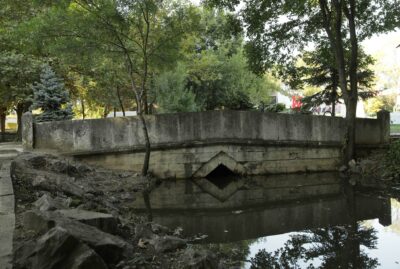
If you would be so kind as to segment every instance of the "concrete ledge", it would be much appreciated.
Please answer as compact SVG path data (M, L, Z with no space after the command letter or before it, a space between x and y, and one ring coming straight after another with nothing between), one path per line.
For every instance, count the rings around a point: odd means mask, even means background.
M274 147L272 146L287 147L312 148L340 148L343 146L341 143L331 142L288 141L272 141L254 140L226 139L222 140L218 139L213 140L201 141L193 141L181 143L155 144L151 144L151 151L158 151L191 148L197 148L202 147L223 145L244 146L251 146ZM137 146L98 150L83 150L58 152L58 151L46 151L48 152L55 152L67 156L81 156L109 154L121 154L128 153L145 152L145 147L140 145L141 146ZM389 144L373 145L375 144L359 144L355 147L358 149L385 149L389 148ZM44 150L38 150L35 151L39 151L47 152Z
M11 268L13 244L13 234L15 226L15 201L11 177L10 176L10 160L0 162L0 229L0 268L8 269Z
M174 143L174 142L162 144L163 143L155 144L151 144L151 150L156 151L191 148L197 148L211 146L227 145L240 146L257 146L266 147L270 146L291 147L303 147L307 148L316 147L324 147L335 148L343 146L339 143L331 142L323 142L301 141L290 141L256 140L234 139L211 139L204 141L191 141ZM145 147L141 145L136 146L119 148L118 147L111 149L83 151L78 150L76 151L66 151L60 153L68 156L99 155L100 154L128 153L143 152L145 151ZM368 147L376 147L373 145L365 145Z
M12 253L13 235L15 224L15 215L13 214L6 214L4 215L0 213L0 268L5 269L11 269L12 267Z

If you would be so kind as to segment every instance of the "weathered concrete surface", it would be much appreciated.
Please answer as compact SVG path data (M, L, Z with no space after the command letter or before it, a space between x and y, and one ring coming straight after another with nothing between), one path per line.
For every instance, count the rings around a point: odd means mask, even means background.
M204 176L221 163L241 174L263 174L314 171L328 171L336 169L345 136L345 120L341 118L256 112L252 111L211 111L207 112L169 114L146 116L146 120L152 149L150 172L161 178L183 178ZM33 130L32 144L27 138L27 148L33 145L36 150L54 151L75 156L81 160L111 168L131 170L139 172L143 163L144 139L140 120L136 117L76 121L65 121L34 124L33 128L24 128L27 132ZM358 146L373 148L379 147L389 142L389 124L387 114L381 113L377 119L357 119L357 129L356 140ZM30 125L30 118L26 124Z
M0 268L5 269L12 268L11 260L13 241L13 234L15 226L15 210L14 212L15 205L13 187L10 175L10 167L11 159L17 155L21 148L18 144L10 143L3 144L0 144Z
M150 161L150 171L156 176L160 178L180 178L203 177L215 169L219 164L223 164L233 171L239 174L252 175L306 172L312 172L335 171L340 162L340 149L337 147L321 148L303 147L255 146L245 145L216 145L210 146L162 150L156 150L152 151ZM79 160L84 161L90 164L94 165L98 164L111 169L133 170L137 172L141 171L144 158L144 152L139 152L135 153L120 153L93 155L86 155L74 156Z
M23 114L22 119L22 142L24 146L25 149L29 150L33 149L34 143L34 120L33 116L31 112L27 112Z

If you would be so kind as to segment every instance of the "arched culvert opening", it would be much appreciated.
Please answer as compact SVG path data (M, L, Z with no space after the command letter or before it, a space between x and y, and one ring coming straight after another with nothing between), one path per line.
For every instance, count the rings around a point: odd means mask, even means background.
M229 185L229 184L237 179L237 174L230 170L229 168L222 164L219 164L217 167L206 176L206 179L212 183L220 189L223 189Z

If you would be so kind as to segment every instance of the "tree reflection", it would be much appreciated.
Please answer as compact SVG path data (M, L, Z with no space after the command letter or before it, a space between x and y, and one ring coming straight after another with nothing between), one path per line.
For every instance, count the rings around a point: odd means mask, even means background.
M250 245L256 242L258 240L244 240L242 241L216 244L214 243L203 246L212 252L218 255L219 260L229 261L233 265L237 266L240 268L242 268L246 259L250 253ZM238 267L233 267L236 268Z
M347 225L309 230L291 236L291 239L286 242L284 246L272 253L262 250L257 253L250 261L251 265L251 269L271 268L271 269L294 268L358 268L369 269L376 268L379 264L377 259L369 257L364 251L360 249L360 246L370 249L375 249L377 244L377 239L376 232L373 228L361 226L356 222Z

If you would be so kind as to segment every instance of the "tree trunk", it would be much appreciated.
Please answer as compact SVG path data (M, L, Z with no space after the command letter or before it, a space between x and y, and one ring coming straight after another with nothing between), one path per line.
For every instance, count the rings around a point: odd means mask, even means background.
M144 163L142 169L142 174L143 176L147 176L149 167L150 156L151 150L150 141L148 133L147 124L143 115L141 114L139 114L139 118L140 118L142 124L142 128L145 138L145 154Z
M331 115L333 117L337 116L336 115L336 102L338 95L338 91L337 93L338 87L338 73L336 69L331 69L332 88L331 101L332 108Z
M18 127L17 132L17 139L18 141L22 141L22 116L25 111L24 107L25 107L23 103L18 103L16 108L17 118L17 123Z
M323 18L324 26L330 41L331 49L335 56L339 80L339 86L342 91L342 95L345 101L347 110L346 117L346 130L344 140L343 162L347 164L350 160L354 158L355 148L355 122L357 102L357 52L358 52L354 18L355 11L354 4L354 0L350 0L351 4L351 15L349 18L349 9L343 1L335 0L331 0L331 6L329 9L327 0L319 0L319 2ZM350 90L348 89L347 80L346 64L342 29L343 21L343 12L344 12L349 21L352 50L350 65Z
M347 162L354 158L355 154L356 120L356 114L358 98L358 79L357 75L358 63L358 41L356 32L355 19L355 0L349 0L350 6L349 8L345 3L344 7L344 12L349 22L350 36L351 50L350 65L349 70L350 84L350 88L347 112L346 118L347 124L347 129L348 141L345 158L346 163Z
M334 99L332 103L332 108L331 115L332 117L336 117L336 97L334 97Z
M125 110L121 97L119 88L117 85L116 89L117 91L117 95L120 107L122 111L124 118L125 116Z
M1 128L0 129L2 134L6 133L5 132L6 126L5 127L6 123L6 109L2 108L0 108L0 124Z
M355 157L355 148L356 126L356 120L357 102L357 98L349 98L346 104L346 123L347 127L346 134L346 141L344 153L344 163L346 164Z
M107 118L109 111L109 107L106 105L104 108L103 114L103 118Z
M0 129L1 133L0 134L0 142L4 142L2 141L5 140L6 118L6 109L4 108L0 108L0 127L1 125Z
M81 107L82 119L84 120L86 116L85 113L85 105L84 100L85 99L81 98Z

